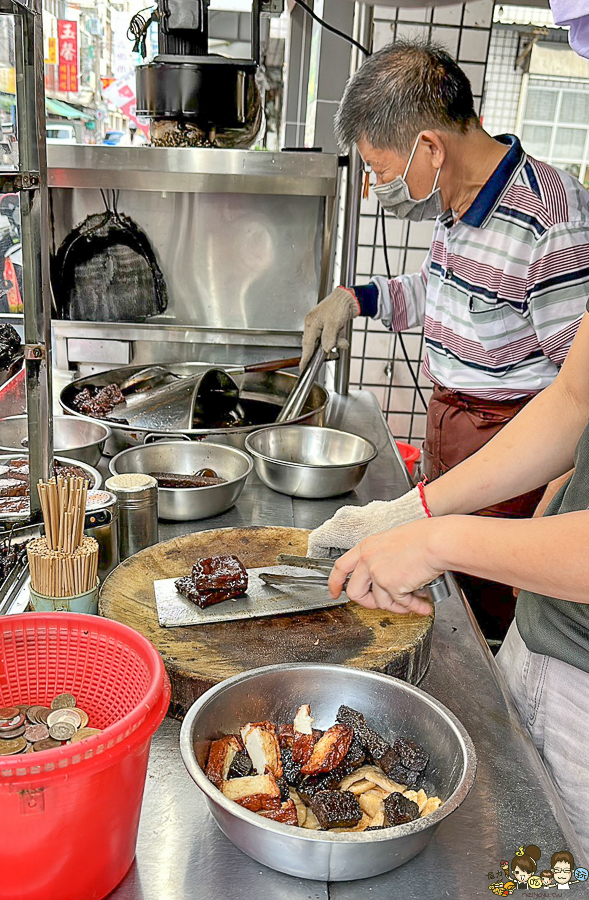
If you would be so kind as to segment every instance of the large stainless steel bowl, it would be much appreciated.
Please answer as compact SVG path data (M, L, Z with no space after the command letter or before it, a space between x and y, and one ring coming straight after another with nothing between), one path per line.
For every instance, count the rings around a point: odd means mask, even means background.
M257 474L268 487L294 497L317 499L332 497L355 489L365 475L368 465L378 454L377 448L371 441L353 434L333 429L306 425L272 426L249 435L246 441L246 449L253 456Z
M77 460L73 460L60 455L54 457L54 461L57 461L65 465L75 465L82 469L88 475L89 485L89 489L94 490L99 489L102 484L102 476L99 471L87 463ZM22 512L0 513L0 526L8 527L13 523L20 523L27 522L30 516L28 511ZM22 459L28 455L27 450L22 450L17 454L13 453L5 456L0 456L0 466L10 465L13 460Z
M234 447L206 442L174 441L162 441L123 451L110 461L109 467L112 474L167 472L178 474L191 475L203 468L211 468L228 481L224 484L199 488L159 488L158 493L159 518L177 521L192 521L221 514L235 504L253 467L252 461L246 453Z
M100 460L107 440L111 434L111 430L106 424L96 421L68 416L55 416L53 420L54 436L54 453L66 458L81 461L94 467ZM0 452L23 453L23 441L28 439L27 415L21 415L0 419Z
M262 416L258 424L239 427L221 428L197 428L175 431L170 429L144 428L110 422L112 435L107 442L105 451L107 455L112 456L127 448L142 445L155 435L160 439L172 439L186 435L197 442L206 439L218 443L227 443L242 449L247 435L272 423L296 384L298 376L283 372L237 374L233 376L239 387L241 399L259 404L259 411L264 410L267 415ZM113 383L119 383L142 369L145 365L132 365L118 368L84 377L69 384L60 392L60 405L67 415L81 416L73 404L77 391L89 385L103 386ZM294 421L317 425L324 424L329 397L325 389L316 383L313 387L301 415ZM212 364L198 363L187 363L169 366L176 375L186 376L205 371ZM231 366L227 366L225 371L232 372Z
M203 792L213 818L226 836L245 853L263 864L296 877L326 881L339 881L361 879L384 873L411 859L425 847L440 823L455 811L468 795L475 778L476 757L472 741L459 721L441 704L419 689L395 678L363 670L329 665L284 664L255 669L230 678L204 693L188 711L181 728L180 747L183 760L192 778ZM203 763L209 741L224 734L235 733L247 722L271 721L282 722L292 721L296 709L303 703L310 703L317 727L326 728L334 723L338 706L344 703L362 712L370 723L388 740L403 735L416 740L431 755L427 775L444 802L436 811L424 818L396 828L365 833L337 834L299 829L269 821L227 799L206 777L199 761Z

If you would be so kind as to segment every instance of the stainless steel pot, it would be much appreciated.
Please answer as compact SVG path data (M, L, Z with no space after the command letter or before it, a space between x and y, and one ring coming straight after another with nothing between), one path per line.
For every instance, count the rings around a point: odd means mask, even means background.
M111 436L111 429L104 423L86 418L77 418L65 416L54 416L54 453L64 458L81 461L93 466L98 463L103 453L107 439ZM0 452L21 453L28 451L22 442L28 438L27 415L19 415L0 420Z
M163 441L125 450L111 460L109 467L112 474L167 472L190 475L203 468L211 468L228 481L224 484L198 488L158 488L159 518L177 521L191 521L218 515L233 506L242 492L247 478L253 467L252 459L238 448L206 442L177 441Z
M291 425L290 427L276 426L257 431L246 438L246 450L253 456L256 471L263 483L274 490L295 497L311 499L321 499L339 495L355 489L361 481L370 462L377 456L378 450L372 442L362 437L335 429L315 427L307 425Z
M89 475L89 490L96 490L100 488L102 484L102 476L98 470L86 463L78 460L73 460L60 455L54 457L54 461L58 461L66 465L75 465L84 470ZM12 513L0 513L0 524L6 527L13 523L21 523L26 522L29 518L29 511L24 512ZM0 466L5 465L9 465L13 460L22 459L28 455L26 450L22 450L17 454L13 453L8 456L0 456Z
M203 792L213 818L226 836L246 854L269 867L300 878L328 881L354 880L382 874L410 860L424 848L440 823L454 812L468 795L475 778L476 756L472 741L459 721L441 704L423 691L398 679L364 670L328 665L283 664L251 670L226 680L204 693L188 711L181 728L180 747L183 760L192 778ZM301 703L310 703L316 727L326 728L334 723L338 706L344 703L362 712L368 721L388 740L403 734L417 741L431 755L427 776L444 802L436 811L426 817L396 828L364 833L338 834L300 829L265 819L229 800L207 779L200 764L210 740L224 734L237 733L246 722L289 722Z
M110 422L112 435L106 443L105 454L113 456L126 448L140 446L152 440L187 436L190 440L210 440L231 445L243 449L247 435L271 424L296 384L297 376L283 372L273 373L253 373L237 374L233 376L240 389L240 396L243 400L269 404L267 419L259 424L250 426L231 428L189 429L182 431L168 431L160 429L137 428ZM145 366L136 365L123 367L85 377L69 384L60 393L60 404L66 413L83 419L71 404L78 390L88 385L104 385L121 382ZM302 414L293 422L321 425L325 422L328 394L318 383L312 389ZM190 375L210 368L210 364L189 363L170 367L176 375ZM227 365L226 370L231 373L233 369Z

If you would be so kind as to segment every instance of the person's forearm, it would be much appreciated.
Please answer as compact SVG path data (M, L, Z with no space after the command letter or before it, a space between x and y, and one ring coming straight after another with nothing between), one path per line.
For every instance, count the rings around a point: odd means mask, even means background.
M440 478L425 487L425 498L434 516L474 512L535 489L557 478L572 468L575 448L589 416L589 397L586 407L574 401L557 381L536 397L483 448Z
M489 517L451 516L428 521L427 552L435 570L452 570L503 583L561 599L582 603L589 603L589 555L586 551L587 536L589 532L589 510L538 519L508 520Z

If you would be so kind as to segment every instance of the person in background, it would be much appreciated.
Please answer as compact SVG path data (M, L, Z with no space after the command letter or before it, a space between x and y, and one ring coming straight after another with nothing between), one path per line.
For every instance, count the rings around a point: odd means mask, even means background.
M144 146L146 142L144 135L138 128L137 123L133 121L130 121L128 127L128 133L121 138L118 144L119 147L131 147Z
M368 285L339 287L306 315L302 368L319 341L328 353L341 342L341 330L359 314L380 320L392 332L424 325L426 352L422 370L435 386L428 410L423 471L429 480L435 479L481 448L532 399L555 380L580 323L589 289L589 194L574 178L528 156L515 135L489 136L480 125L467 76L442 48L417 42L396 42L370 57L348 83L336 119L336 134L343 150L355 145L377 179L374 190L383 209L400 218L415 221L436 218L430 250L420 272L393 278L373 277ZM378 503L362 508L345 506L311 537L312 555L323 556L331 546L345 550L371 534L391 526ZM515 601L511 588L468 575L459 576L486 637L502 640L514 615ZM485 508L484 514L514 519L531 516L543 493L542 482L514 499Z

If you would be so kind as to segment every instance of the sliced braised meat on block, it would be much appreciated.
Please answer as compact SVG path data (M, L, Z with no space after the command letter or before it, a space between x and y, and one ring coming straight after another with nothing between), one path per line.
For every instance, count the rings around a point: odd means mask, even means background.
M313 751L307 763L302 766L302 774L316 775L323 772L328 772L334 769L342 762L350 747L354 734L352 728L344 724L337 724L328 729L314 746Z
M231 779L223 783L222 792L227 798L254 812L262 810L279 809L281 804L280 790L273 775L257 775Z
M252 762L254 770L259 774L270 773L276 778L282 777L283 773L281 754L274 725L268 721L263 723L249 723L241 729L241 737L245 748Z
M246 592L248 583L247 572L238 558L232 555L222 555L198 560L193 566L191 575L177 579L175 583L176 589L188 599L196 603L201 609L242 595Z
M210 748L205 773L209 779L216 787L221 788L223 783L229 776L229 772L232 764L237 754L243 751L243 745L240 739L235 735L230 735L214 741L213 741Z

